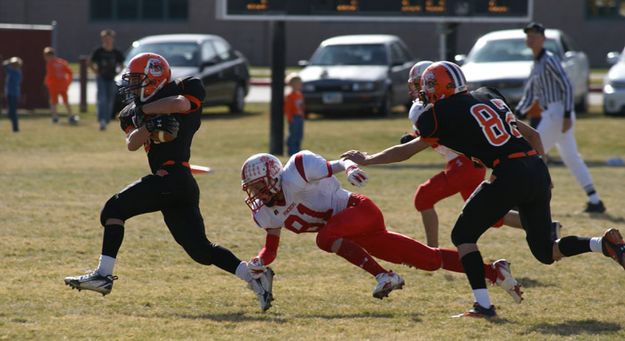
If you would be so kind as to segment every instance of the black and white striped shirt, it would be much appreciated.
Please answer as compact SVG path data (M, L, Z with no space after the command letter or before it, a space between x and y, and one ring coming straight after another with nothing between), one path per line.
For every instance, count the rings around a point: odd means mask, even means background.
M561 64L559 59L547 50L543 49L535 59L532 69L524 90L524 95L517 106L516 111L522 113L526 113L529 109L534 101L537 99L542 108L546 108L548 104L556 102L562 102L564 106L564 117L569 117L573 108L573 89L570 81Z

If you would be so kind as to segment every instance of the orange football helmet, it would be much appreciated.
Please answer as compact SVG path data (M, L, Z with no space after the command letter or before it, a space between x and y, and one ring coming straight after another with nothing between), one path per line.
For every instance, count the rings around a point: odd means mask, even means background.
M467 91L467 84L465 76L459 66L451 62L444 61L434 63L425 69L421 78L421 88L427 101L432 104L441 99L450 97L452 95Z
M171 80L171 69L166 59L158 54L152 53L141 53L131 59L122 77L122 81L121 92L128 96L127 98L132 99L138 98L141 102L145 102L150 98L167 83Z
M408 92L413 100L417 99L421 90L420 80L423 73L426 68L430 66L434 62L430 61L420 61L413 65L409 72L408 85Z

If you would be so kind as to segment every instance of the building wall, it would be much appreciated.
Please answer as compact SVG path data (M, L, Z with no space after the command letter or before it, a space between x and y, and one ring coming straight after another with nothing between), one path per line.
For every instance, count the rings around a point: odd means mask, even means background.
M50 24L54 19L57 23L57 46L60 56L76 62L81 54L87 54L99 44L99 30L112 27L117 33L117 45L124 51L133 40L147 35L169 33L210 33L223 36L248 57L253 65L270 65L271 24L267 22L223 21L215 19L215 0L189 0L189 19L185 22L94 22L89 19L89 0L0 0L0 23ZM349 23L329 22L287 22L287 64L295 66L298 60L308 58L321 40L335 35L375 33L398 35L403 38L417 57L423 59L438 59L438 44L437 25L433 23L373 23L353 22ZM564 29L588 55L592 65L596 67L606 66L605 56L608 51L622 50L625 33L625 20L586 20L585 0L534 0L534 18L548 27ZM518 28L522 24L460 24L457 42L457 53L466 53L478 37L492 30Z

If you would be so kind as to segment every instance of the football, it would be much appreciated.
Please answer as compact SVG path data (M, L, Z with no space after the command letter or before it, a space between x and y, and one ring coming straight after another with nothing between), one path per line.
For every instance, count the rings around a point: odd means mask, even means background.
M151 131L150 139L155 143L165 143L174 140L177 136L179 124L173 117L169 117L164 115L162 116L154 116L145 124L155 124L152 133Z
M169 142L175 139L177 137L176 136L166 131L158 129L157 129L152 132L150 137L153 142L156 143L162 143Z

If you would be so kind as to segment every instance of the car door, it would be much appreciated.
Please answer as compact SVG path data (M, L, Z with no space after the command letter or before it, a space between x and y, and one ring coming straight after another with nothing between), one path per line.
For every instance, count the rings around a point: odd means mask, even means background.
M225 96L225 92L221 84L222 83L221 78L223 74L221 72L221 62L214 46L211 40L207 40L202 43L201 49L202 61L200 65L200 75L206 92L205 103L210 104L216 104L222 102Z
M589 76L589 69L587 57L584 52L578 50L569 37L562 33L560 39L563 51L562 62L563 60L563 65L569 77L574 88L574 92L576 98L587 92Z
M224 101L229 103L233 98L238 78L235 60L237 56L233 52L231 47L223 40L214 40L213 42L218 56L221 62L222 66L220 71L221 75L220 79L223 90Z
M393 85L393 101L394 105L401 104L406 104L411 101L407 92L406 84L409 70L412 67L413 61L411 56L405 47L398 41L390 43L390 57L391 55L390 77Z

